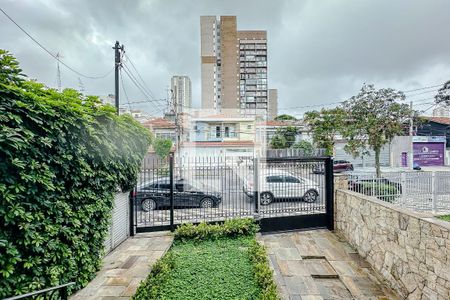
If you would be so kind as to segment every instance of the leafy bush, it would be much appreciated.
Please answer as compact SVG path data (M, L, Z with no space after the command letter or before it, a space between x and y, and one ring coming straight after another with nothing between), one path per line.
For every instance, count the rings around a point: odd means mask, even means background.
M170 275L170 272L175 268L175 263L173 254L169 251L153 265L152 269L146 280L139 286L133 298L133 299L138 300L158 299L159 294L161 285L167 281Z
M446 221L450 222L450 215L441 215L443 216L439 216L438 218L443 220Z
M222 225L216 224L208 224L203 222L198 225L194 225L190 223L183 224L176 229L174 235L175 239L183 241L188 240L197 240L216 239L224 237L235 237L239 235L253 235L259 231L259 227L253 219L247 218L242 219L234 219L226 220Z
M259 299L272 300L279 299L277 291L277 287L273 279L273 274L271 269L270 269L265 248L261 245L255 240L253 240L251 245L248 250L249 255L253 265L253 270L255 278L261 290Z
M358 184L357 192L359 192L371 196L375 196L381 200L389 202L393 202L397 198L400 196L401 192L399 188L394 185L381 182L366 182Z
M130 189L135 183L141 160L151 142L149 132L129 116L116 116L114 107L103 106L96 97L82 95L75 90L67 89L60 93L36 82L23 80L14 58L3 50L0 54L0 66L2 70L0 80L0 298L20 294L76 280L76 288L80 288L92 279L100 265L103 252L103 243L109 225L113 196L118 187L124 190Z

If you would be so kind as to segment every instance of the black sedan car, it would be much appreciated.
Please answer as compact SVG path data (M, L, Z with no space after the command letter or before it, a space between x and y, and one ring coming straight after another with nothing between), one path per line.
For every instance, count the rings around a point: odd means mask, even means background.
M174 207L179 208L210 208L218 206L222 199L221 194L217 192L212 192L210 188L200 182L190 183L182 179L176 181L174 185ZM163 178L153 181L147 182L138 187L134 194L135 203L141 206L143 211L151 211L157 209L170 208L170 182L168 178Z

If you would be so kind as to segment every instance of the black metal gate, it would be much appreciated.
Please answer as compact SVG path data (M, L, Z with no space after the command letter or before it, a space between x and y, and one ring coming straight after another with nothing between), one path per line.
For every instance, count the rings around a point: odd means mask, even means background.
M262 159L250 157L184 157L176 159L171 156L166 160L153 159L144 161L138 182L130 197L131 213L130 224L132 233L162 230L172 230L177 226L184 223L219 222L232 218L241 218L250 217L259 220L262 231L277 231L304 228L325 227L333 230L333 166L331 157L295 158L270 158Z

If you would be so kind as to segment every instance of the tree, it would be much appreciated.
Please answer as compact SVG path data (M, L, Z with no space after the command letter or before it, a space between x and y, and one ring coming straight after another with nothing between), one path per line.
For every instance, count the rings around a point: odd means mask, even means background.
M20 69L18 61L6 50L0 49L0 83L18 85L22 82L25 75L21 74L22 70Z
M166 158L169 154L172 147L172 141L169 139L167 139L156 137L153 142L153 147L155 151L156 154L161 158Z
M344 102L345 111L348 118L344 119L341 134L348 140L345 150L355 156L367 153L372 149L375 153L375 163L377 176L381 176L380 165L380 152L383 146L389 143L393 137L403 133L403 125L406 120L413 116L413 112L407 104L398 103L397 101L405 100L405 96L403 92L389 88L385 88L377 90L372 84L367 85L365 84L357 95Z
M306 113L304 121L309 125L313 139L314 143L317 148L324 148L326 151L326 155L333 155L333 151L336 137L339 133L345 117L345 111L339 107L329 109L323 109L319 111L311 111Z
M272 138L271 143L271 147L274 149L282 149L291 148L295 142L296 136L298 133L297 127L293 126L288 126L281 128L277 129L275 136Z
M287 114L283 114L278 116L273 120L282 121L296 121L297 119L293 116Z
M286 147L286 142L285 138L281 135L276 134L276 135L273 136L270 142L270 145L272 149L285 149Z
M314 151L314 146L310 142L305 140L301 140L293 145L293 148L300 149L304 152L303 153L305 156L312 155Z
M435 96L435 103L437 104L441 104L450 105L450 80L444 84L442 88L439 89L437 94Z

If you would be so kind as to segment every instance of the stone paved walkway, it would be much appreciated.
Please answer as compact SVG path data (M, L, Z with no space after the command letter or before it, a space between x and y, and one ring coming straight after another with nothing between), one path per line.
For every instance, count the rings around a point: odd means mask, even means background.
M96 278L91 281L87 286L69 298L72 300L82 300L100 299L98 300L128 299L134 294L141 281L145 279L151 270L151 265L158 259L163 256L172 244L173 237L167 232L160 232L156 233L151 233L139 234L126 240L118 247L106 256L103 261L103 267L97 274Z
M362 259L350 245L328 230L313 230L274 234L266 234L258 237L259 241L266 246L275 277L282 299L316 300L329 299L399 299L392 291L384 286L375 276L372 270L366 261Z

